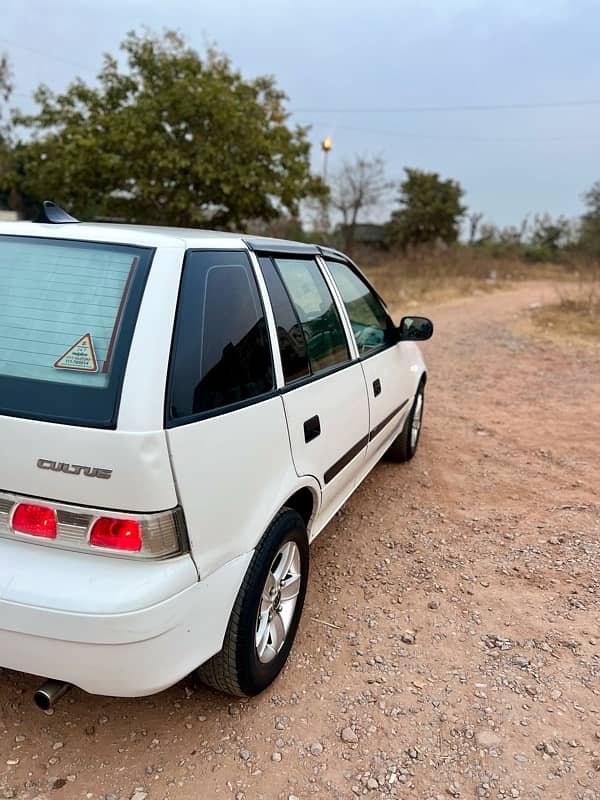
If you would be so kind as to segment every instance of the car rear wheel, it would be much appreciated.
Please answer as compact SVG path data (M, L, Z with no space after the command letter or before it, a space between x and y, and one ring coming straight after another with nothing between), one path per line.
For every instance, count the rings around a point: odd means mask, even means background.
M391 460L398 462L406 462L413 458L417 449L420 437L424 406L424 385L422 382L418 388L410 411L407 417L403 428L386 453L386 457Z
M222 650L198 669L202 682L220 691L239 696L250 696L260 693L275 679L285 664L294 640L303 607L308 578L309 550L305 523L300 515L292 509L284 508L270 525L255 552L237 597L229 622Z

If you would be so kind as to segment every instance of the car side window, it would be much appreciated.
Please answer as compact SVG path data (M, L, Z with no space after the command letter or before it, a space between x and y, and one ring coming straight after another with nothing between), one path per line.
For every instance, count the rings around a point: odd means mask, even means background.
M395 329L393 323L379 299L365 282L348 264L331 260L325 260L342 298L351 323L358 349L361 356L383 346L395 343Z
M242 252L189 251L187 255L182 278L171 369L169 414L170 418L183 418L235 405L270 392L274 387L273 368L266 323L255 279L248 256Z
M282 280L270 257L261 257L260 264L269 296L275 320L285 382L289 383L310 375L310 368L306 341L301 324Z
M295 309L305 338L311 370L313 374L346 362L350 359L348 345L340 317L332 295L315 259L301 258L294 259L277 257L275 261Z

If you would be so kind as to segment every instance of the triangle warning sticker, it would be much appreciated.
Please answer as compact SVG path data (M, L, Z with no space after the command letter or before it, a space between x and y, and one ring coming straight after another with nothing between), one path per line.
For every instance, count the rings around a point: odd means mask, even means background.
M86 333L61 356L54 364L54 368L90 372L98 372L97 362L91 335L90 333Z

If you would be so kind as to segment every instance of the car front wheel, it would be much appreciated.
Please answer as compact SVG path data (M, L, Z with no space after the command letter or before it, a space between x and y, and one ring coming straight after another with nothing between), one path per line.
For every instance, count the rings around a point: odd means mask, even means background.
M424 405L424 385L422 382L418 388L410 411L407 417L403 428L391 445L386 454L387 458L393 461L400 462L406 462L413 458L416 452L419 442L422 424Z

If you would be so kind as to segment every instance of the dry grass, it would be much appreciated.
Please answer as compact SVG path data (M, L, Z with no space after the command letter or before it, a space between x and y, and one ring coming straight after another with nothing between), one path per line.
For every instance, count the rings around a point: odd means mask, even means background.
M571 289L557 288L558 302L532 310L532 319L536 328L546 334L570 337L580 339L592 339L600 341L600 273L589 276L587 280L580 280L577 286Z
M516 281L550 278L560 281L564 278L573 278L572 267L567 268L554 264L528 264L516 258L495 258L484 252L467 248L451 248L443 251L423 251L407 255L377 254L370 253L356 254L356 259L375 286L390 306L405 305L413 306L425 302L437 302L507 287Z

